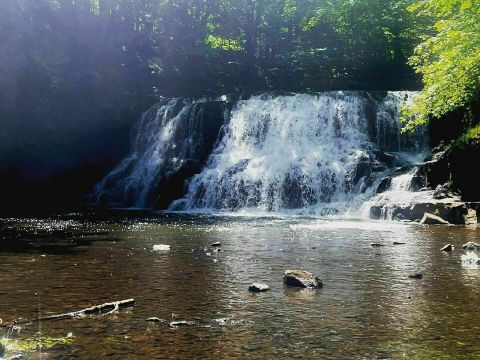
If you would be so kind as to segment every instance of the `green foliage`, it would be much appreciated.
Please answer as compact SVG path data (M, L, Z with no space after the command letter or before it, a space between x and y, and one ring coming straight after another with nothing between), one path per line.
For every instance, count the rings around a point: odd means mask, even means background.
M407 129L426 123L430 117L438 118L456 109L466 107L479 95L480 85L480 2L473 0L419 0L408 9L420 16L433 16L435 21L431 28L431 34L425 38L415 49L414 55L410 59L410 63L423 78L424 90L415 100L413 105L404 110Z

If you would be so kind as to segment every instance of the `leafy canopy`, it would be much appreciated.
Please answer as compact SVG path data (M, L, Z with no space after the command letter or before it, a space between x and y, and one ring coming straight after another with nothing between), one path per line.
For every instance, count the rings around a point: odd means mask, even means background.
M404 109L406 129L411 129L418 125L426 123L430 117L438 118L458 108L464 108L479 95L480 87L480 2L476 0L421 0L410 6L409 10L421 17L428 16L433 16L435 21L430 30L430 36L426 36L416 48L409 62L422 77L424 84L424 90L415 100L411 106Z

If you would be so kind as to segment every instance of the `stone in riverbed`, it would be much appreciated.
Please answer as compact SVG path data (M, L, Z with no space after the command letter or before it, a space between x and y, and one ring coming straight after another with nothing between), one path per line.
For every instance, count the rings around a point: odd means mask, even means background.
M414 273L416 274L412 274L408 276L409 278L418 279L422 279L423 277L424 276L420 273Z
M380 247L385 245L378 243L377 243L370 243L369 245L372 247Z
M450 223L439 216L429 213L425 212L423 217L420 222L420 224L433 225L437 225L441 224L443 225L447 225Z
M393 245L404 245L407 243L403 242L397 242L395 241L394 240Z
M480 243L470 242L467 243L463 245L462 244L462 249L468 251L476 250L480 250Z
M453 245L449 244L446 245L440 249L442 250L440 251L449 252L453 251Z
M157 245L153 245L153 251L169 251L170 249L170 245L159 244Z
M270 289L268 285L263 283L254 283L250 285L248 290L252 292L265 292L269 290Z
M284 284L288 286L298 287L305 288L320 288L323 286L323 282L317 277L312 273L301 270L287 270L284 275L283 280Z
M215 243L211 243L210 246L213 247L220 247L221 245L221 243L219 242L213 242Z

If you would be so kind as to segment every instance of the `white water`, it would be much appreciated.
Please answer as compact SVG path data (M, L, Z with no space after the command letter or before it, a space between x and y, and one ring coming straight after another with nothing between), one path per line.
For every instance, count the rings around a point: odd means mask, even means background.
M182 111L175 116L172 116L172 111L178 100L172 99L159 106L151 109L143 114L138 125L138 131L133 141L133 148L131 154L125 159L97 185L94 191L97 194L101 194L105 189L114 188L109 191L116 193L117 198L124 200L131 198L128 202L135 208L143 208L147 207L147 198L150 192L157 182L160 170L166 161L165 153L172 144L172 138L175 130L184 112L188 110L188 106L184 107Z
M225 136L213 152L202 172L191 179L185 199L174 202L172 209L181 204L188 210L218 210L254 213L275 212L324 215L328 214L361 215L361 205L372 197L379 181L388 171L371 171L379 162L375 155L380 151L406 152L411 158L423 148L422 135L409 138L401 134L400 109L405 101L410 101L414 94L407 92L391 92L381 101L372 100L354 93L335 92L316 95L300 95L271 97L259 96L238 103L232 114ZM408 183L413 174L408 173L392 180L393 190L398 193L408 192Z

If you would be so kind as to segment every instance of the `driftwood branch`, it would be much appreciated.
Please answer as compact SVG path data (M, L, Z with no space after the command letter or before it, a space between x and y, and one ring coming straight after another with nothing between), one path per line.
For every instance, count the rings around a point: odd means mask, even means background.
M80 317L89 314L108 314L119 311L120 308L132 307L135 303L135 299L127 299L125 300L117 301L94 306L77 311L66 313L35 318L36 319L24 320L14 320L12 325L22 324L41 321L56 320L60 320L64 319Z

